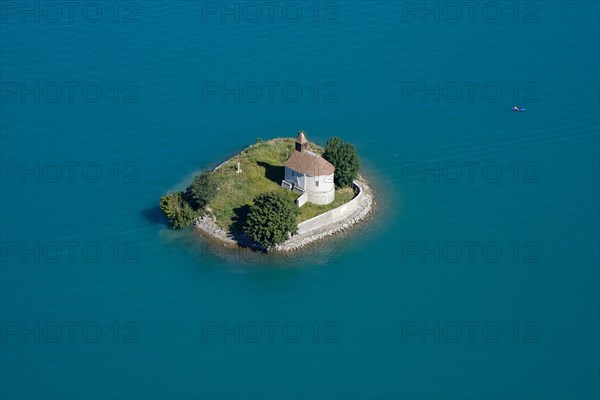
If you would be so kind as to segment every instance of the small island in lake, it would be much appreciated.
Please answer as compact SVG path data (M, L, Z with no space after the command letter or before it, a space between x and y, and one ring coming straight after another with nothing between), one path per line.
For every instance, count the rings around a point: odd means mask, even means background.
M266 250L288 251L297 249L347 228L364 219L372 209L373 193L363 177L359 175L360 162L355 146L336 137L329 138L324 149L309 142L304 131L300 131L295 138L278 138L267 141L258 140L253 144L212 170L200 172L186 190L165 195L160 199L160 207L173 228L182 228L192 224L203 234L227 244Z

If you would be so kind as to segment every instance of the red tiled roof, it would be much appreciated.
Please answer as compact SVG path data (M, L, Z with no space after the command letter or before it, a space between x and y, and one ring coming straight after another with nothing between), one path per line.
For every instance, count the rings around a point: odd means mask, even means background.
M335 170L335 167L321 156L306 150L304 151L294 151L285 166L299 173L314 176L323 176L332 174Z

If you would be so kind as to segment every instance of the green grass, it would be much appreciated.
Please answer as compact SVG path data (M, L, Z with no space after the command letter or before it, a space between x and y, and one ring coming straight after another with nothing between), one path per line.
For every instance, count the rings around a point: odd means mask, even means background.
M215 199L208 205L208 209L212 212L216 219L218 225L227 230L240 231L252 200L259 194L275 190L286 191L293 201L297 198L298 194L283 189L280 185L284 175L284 166L294 149L294 139L274 139L273 140L257 143L249 147L226 162L216 173L219 179L219 192ZM297 219L298 223L306 220L337 207L353 198L354 194L351 188L337 189L335 199L330 205L316 205L308 203L300 207L301 213ZM308 148L317 153L322 153L322 148L310 143ZM236 171L236 164L239 160L242 171L239 175Z
M301 214L297 218L298 223L302 222L323 213L340 206L345 203L351 200L355 196L354 192L352 188L345 188L341 189L336 189L334 202L326 205L318 205L310 203L306 203L300 208Z

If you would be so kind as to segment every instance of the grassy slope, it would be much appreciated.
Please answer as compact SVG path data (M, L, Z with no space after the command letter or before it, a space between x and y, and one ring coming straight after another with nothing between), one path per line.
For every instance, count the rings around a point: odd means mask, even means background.
M255 144L247 148L241 153L233 157L216 172L220 179L219 193L215 199L209 204L209 208L215 216L219 225L226 229L239 230L254 197L261 193L277 190L286 191L294 201L299 195L279 187L284 175L284 166L292 152L294 147L294 139L275 139L270 141ZM339 206L353 198L354 194L350 188L336 190L336 199L329 205L316 205L308 203L300 208L301 213L296 221L301 222ZM322 153L322 149L311 143L308 148L317 153ZM242 174L235 173L237 160L241 163Z

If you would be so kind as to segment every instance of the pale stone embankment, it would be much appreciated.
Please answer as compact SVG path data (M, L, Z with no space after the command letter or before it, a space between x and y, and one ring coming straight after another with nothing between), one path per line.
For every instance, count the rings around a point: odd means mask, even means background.
M372 210L374 201L373 192L365 181L359 180L353 182L357 195L350 201L334 209L303 222L298 225L298 234L294 235L285 242L275 247L276 251L284 252L297 250L312 243L347 229L365 219ZM249 247L264 250L261 246L256 244L245 235L233 235L219 227L213 218L207 215L196 220L195 227L203 234L220 242L224 245Z

